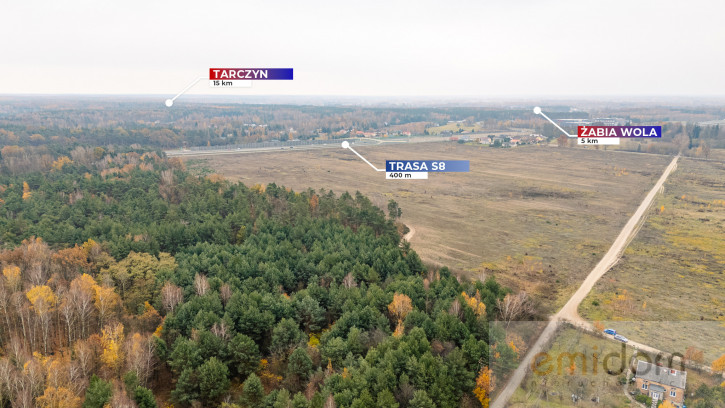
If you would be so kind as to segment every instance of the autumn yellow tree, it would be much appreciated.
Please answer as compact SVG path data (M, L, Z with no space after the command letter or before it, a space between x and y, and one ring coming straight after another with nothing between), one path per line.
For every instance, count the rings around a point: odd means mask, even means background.
M18 266L11 265L3 268L3 274L6 279L7 284L8 288L12 291L16 291L20 288L21 276L21 272Z
M615 295L614 300L614 305L615 309L619 312L620 316L628 316L632 314L635 308L635 304L631 296L625 288L621 293Z
M392 316L398 319L404 319L411 310L412 312L412 302L410 298L405 294L395 293L392 302L388 305L388 309Z
M462 296L466 302L471 308L478 317L482 317L485 316L486 310L486 306L481 300L481 296L479 291L477 289L475 296L469 296L464 292L462 292Z
M117 311L120 304L121 304L121 297L116 293L112 287L94 285L95 293L93 298L96 310L98 311L99 325L102 327L113 314Z
M392 317L397 320L397 325L395 330L394 335L399 336L403 334L403 321L409 312L412 311L412 302L410 298L405 294L395 293L392 302L388 305L388 309Z
M59 158L55 160L52 164L52 169L58 171L62 170L63 166L67 164L71 164L74 162L67 156L60 156Z
M24 181L23 184L23 190L22 199L25 200L29 199L32 195L32 193L29 186L27 182Z
M124 355L121 347L124 337L124 326L120 323L113 325L107 325L102 331L101 341L103 348L101 355L101 361L110 371L117 373L122 366Z
M144 311L142 315L138 316L137 320L139 324L138 329L144 331L153 331L161 323L162 319L160 315L156 309L147 301L144 304Z
M48 349L48 341L50 329L51 313L50 315L51 310L55 308L57 301L57 297L49 286L43 285L41 286L33 286L26 294L32 308L38 316L41 322L44 346L44 352L47 353Z
M513 350L516 355L517 359L525 353L527 348L526 344L520 336L512 332L508 332L506 336L506 344Z
M725 354L724 354L717 359L713 361L712 366L711 368L714 373L722 373L724 378L725 376Z
M39 396L36 400L37 406L43 408L76 408L81 407L81 398L76 395L70 390L64 387L47 387L45 390L43 395Z
M675 408L674 404L668 400L664 400L659 406L659 408Z
M491 394L494 390L495 381L495 377L491 369L484 365L481 369L476 379L476 385L474 389L474 393L481 404L484 408L488 408L490 403L490 398Z

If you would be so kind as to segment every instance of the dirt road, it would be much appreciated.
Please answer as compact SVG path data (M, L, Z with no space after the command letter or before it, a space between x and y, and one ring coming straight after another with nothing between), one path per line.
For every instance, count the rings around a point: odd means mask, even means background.
M403 237L403 239L409 242L411 242L411 240L415 234L415 232L416 232L414 227L408 224L406 224L409 230Z
M528 362L533 361L534 356L543 351L544 346L550 342L558 326L562 320L568 320L589 329L591 325L578 315L578 307L599 279L616 263L633 236L637 233L639 227L656 196L662 189L664 183L670 174L676 167L679 156L675 156L658 181L645 197L640 205L621 231L608 251L590 273L579 288L560 311L552 317L540 336L528 352L505 386L491 405L491 408L504 408L511 397L521 384L528 370ZM644 349L645 345L637 344Z

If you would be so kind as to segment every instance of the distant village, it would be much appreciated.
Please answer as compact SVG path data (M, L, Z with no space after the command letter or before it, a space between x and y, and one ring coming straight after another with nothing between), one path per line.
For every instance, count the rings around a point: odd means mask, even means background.
M323 140L350 138L386 138L419 136L424 135L447 137L451 141L462 143L476 143L501 148L511 148L522 145L530 145L547 143L550 139L539 133L530 133L532 129L499 127L494 124L492 129L485 129L483 121L473 123L466 120L450 120L442 124L429 122L422 127L413 130L406 130L406 125L389 126L385 122L385 128L360 130L353 127L336 130L321 128L313 130L312 134L304 135L299 134L297 129L291 127L272 133L278 137L268 141ZM628 124L626 119L609 117L607 118L562 118L556 120L560 125L569 128L594 125L614 126ZM267 133L267 124L244 123L244 127L261 130L262 134Z
M527 145L538 144L546 142L547 138L539 134L530 134L526 135L516 134L507 134L485 135L472 134L470 135L462 135L450 136L449 140L464 143L468 142L488 145L493 147L510 148L522 145Z

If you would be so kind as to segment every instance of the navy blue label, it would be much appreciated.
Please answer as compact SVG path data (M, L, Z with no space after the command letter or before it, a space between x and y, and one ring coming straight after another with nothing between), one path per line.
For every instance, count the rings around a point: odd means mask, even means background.
M469 160L386 160L386 171L389 172L469 172Z

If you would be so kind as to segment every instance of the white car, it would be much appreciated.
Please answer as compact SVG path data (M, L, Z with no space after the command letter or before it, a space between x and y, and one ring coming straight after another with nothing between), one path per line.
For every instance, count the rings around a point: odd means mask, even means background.
M625 337L621 335L618 334L614 336L614 339L618 340L624 343L627 343L628 341L629 340Z

